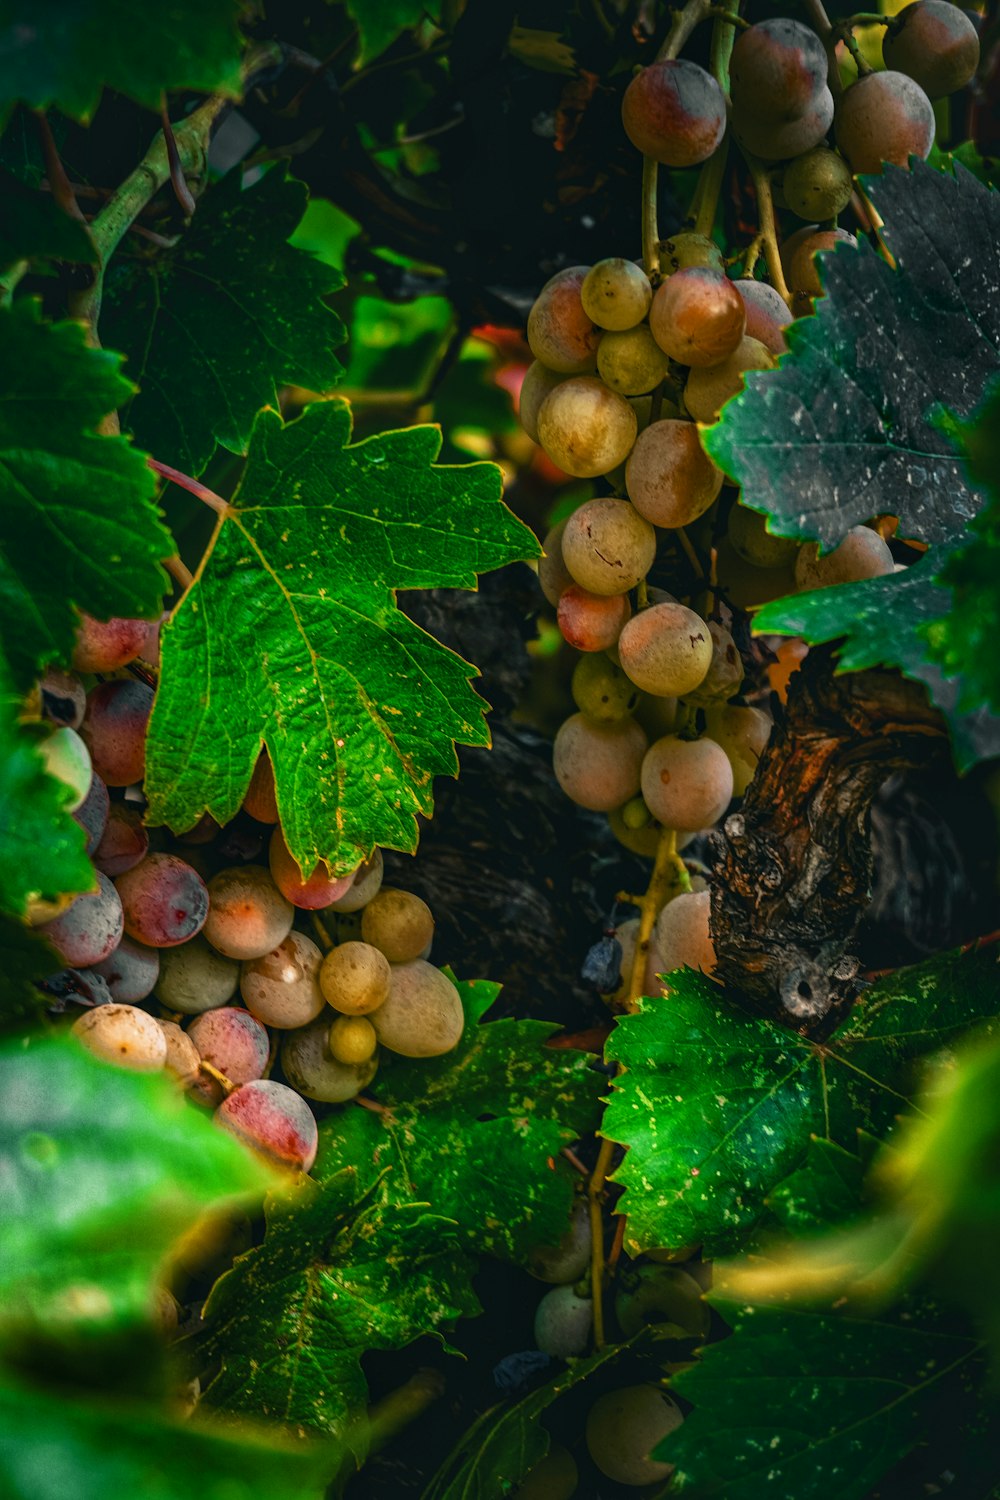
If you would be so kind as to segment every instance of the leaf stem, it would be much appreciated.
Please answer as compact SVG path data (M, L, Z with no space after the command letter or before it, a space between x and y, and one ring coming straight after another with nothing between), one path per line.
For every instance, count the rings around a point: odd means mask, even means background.
M199 1070L218 1083L225 1093L227 1097L236 1090L237 1086L234 1082L210 1063L202 1059L199 1063Z
M163 565L165 569L184 592L191 587L194 581L194 576L183 562L180 556L176 554L164 560Z
M202 501L220 515L228 515L230 507L224 499L195 479L174 468L151 457L147 457L147 466L155 472Z
M658 214L658 161L645 154L643 160L641 199L641 240L643 267L648 278L655 284L660 275Z
M186 181L172 125L169 118L166 98L164 94L161 98L161 121L163 137L168 161L170 179L175 196L185 216L189 218L195 213L196 201Z

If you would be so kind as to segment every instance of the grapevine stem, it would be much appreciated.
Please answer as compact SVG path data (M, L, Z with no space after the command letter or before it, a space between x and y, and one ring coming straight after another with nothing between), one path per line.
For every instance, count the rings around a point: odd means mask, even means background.
M235 1091L237 1085L209 1062L202 1060L198 1063L200 1071L210 1077L221 1086L227 1096Z
M822 0L804 0L804 7L827 51L828 73L828 84L835 98L841 94L843 89L838 60L836 54L836 40L833 35L833 27Z
M195 479L151 457L147 457L147 466L154 471L202 501L219 514L225 516L229 511L229 505L224 499Z
M444 1394L446 1383L441 1371L425 1368L419 1370L400 1387L369 1408L368 1418L367 1445L369 1455L378 1452L392 1439L421 1415L430 1405Z
M773 199L770 180L762 164L748 153L744 152L754 186L758 209L758 227L771 283L788 305L792 307L792 298L785 279L781 263L774 212Z
M695 215L694 232L710 237L714 227L716 214L727 163L730 137L728 129L722 142L702 169L696 190L697 211Z
M644 156L642 178L642 254L643 266L649 279L654 282L660 277L658 214L658 162L650 156Z
M49 186L55 200L64 213L80 222L86 226L87 221L78 203L73 189L62 162L47 118L44 112L39 110L35 112L45 163Z
M161 99L161 120L163 137L168 160L170 178L175 196L186 217L190 218L195 213L196 201L186 181L167 107L165 94Z
M676 527L675 535L683 552L694 572L696 578L700 578L704 571L692 544L683 527Z
M163 565L165 569L183 591L191 587L194 581L193 575L177 554L164 560Z

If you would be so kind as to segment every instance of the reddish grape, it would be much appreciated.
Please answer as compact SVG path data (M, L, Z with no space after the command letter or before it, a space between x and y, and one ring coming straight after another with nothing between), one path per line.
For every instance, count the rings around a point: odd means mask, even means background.
M118 670L134 660L144 650L150 625L148 621L119 618L101 621L82 612L71 662L78 672L100 673Z
M83 801L72 815L87 834L86 853L93 858L104 836L110 813L110 799L106 785L97 774L93 772L89 789Z
M171 854L155 853L148 855L137 865L119 877L116 883L125 913L125 929L132 938L148 946L159 948L172 947L186 942L202 929L208 916L209 896L205 883L188 863Z
M738 34L733 48L730 66L731 95L736 112L771 121L790 121L805 114L814 105L817 95L827 86L828 64L825 48L816 33L799 21L779 17L764 20Z
M262 749L258 757L250 783L242 804L244 810L259 822L273 824L278 821L278 813L273 768L267 751Z
M560 594L557 612L559 629L567 643L580 651L595 651L606 650L615 644L631 614L631 607L626 595L600 596L592 594L577 585L573 585Z
M912 154L924 159L929 155L935 132L935 119L932 105L923 89L903 72L890 71L870 74L860 78L843 93L837 105L835 127L837 145L847 158L855 175L880 173L883 161L907 168Z
M269 864L272 877L281 894L297 908L309 910L324 909L345 895L353 882L355 872L339 877L331 876L327 868L321 861L307 879L303 879L299 865L289 851L280 826L274 829L269 846Z
M527 329L527 339L534 357L550 370L566 375L581 374L594 369L600 333L583 309L580 290L589 270L587 266L575 266L560 271L543 286L529 314Z
M938 99L964 88L972 81L979 63L980 45L975 25L969 15L950 0L916 0L899 11L890 23L883 38L882 53L886 68L906 74L922 87L931 99Z
M93 857L97 868L114 879L132 869L147 855L149 847L149 835L143 823L141 810L133 804L115 803L110 810L105 829Z
M109 956L117 946L123 934L123 916L122 903L114 886L104 874L95 871L98 888L96 893L87 893L76 896L66 910L53 920L43 925L40 929L67 966L84 968L94 966Z
M318 1147L318 1128L315 1118L305 1101L292 1089L280 1083L267 1080L256 1080L243 1085L223 1100L215 1114L216 1123L275 1165L308 1172L314 1163Z
M782 247L782 260L789 283L793 290L806 296L815 297L824 295L820 275L820 264L815 258L817 253L832 250L835 245L845 243L856 249L857 240L844 229L821 230L814 226L808 226L789 237Z
M746 314L745 335L760 342L773 354L777 355L786 351L787 345L784 331L794 316L783 298L773 287L764 282L743 278L732 283L744 302Z
M158 950L138 943L124 935L112 954L92 967L107 983L112 1001L124 1003L134 1003L146 999L156 986L160 971L160 955Z
M636 76L625 91L622 108L624 130L634 146L657 161L673 167L689 167L707 160L721 142L726 126L726 100L719 85L705 69L687 60L672 59L653 63Z
M696 424L668 419L655 422L640 434L626 465L626 485L635 510L653 525L669 528L685 526L702 515L712 504L722 488L723 475L704 451Z
M246 1010L236 1007L222 1007L202 1013L193 1020L187 1033L197 1048L201 1058L234 1084L240 1085L261 1078L267 1066L270 1049L269 1036L264 1026ZM224 1096L223 1086L206 1073L193 1091L204 1102L219 1102Z
M650 327L657 342L671 358L687 366L710 367L726 359L738 346L745 330L746 314L743 300L728 277L711 267L698 266L679 271L662 283L654 298L650 314Z
M117 679L99 684L88 695L87 706L80 732L88 746L94 768L110 786L119 787L130 785L142 779L145 763L145 738L154 698L153 690L144 683L133 679Z

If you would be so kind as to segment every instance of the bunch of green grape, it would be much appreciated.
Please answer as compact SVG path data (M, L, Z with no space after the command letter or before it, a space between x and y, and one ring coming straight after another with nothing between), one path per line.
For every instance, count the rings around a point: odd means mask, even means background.
M158 626L136 620L99 621L83 616L71 671L52 669L43 678L28 710L43 726L38 743L49 772L71 787L73 815L85 830L96 888L57 908L37 900L27 914L66 965L42 987L76 1018L71 1029L89 1051L118 1066L146 1072L165 1070L197 1105L213 1110L218 1123L278 1166L309 1171L319 1142L313 1104L345 1104L375 1078L381 1049L416 1058L442 1055L458 1045L465 1017L456 987L428 961L434 930L432 911L417 895L383 885L383 857L378 849L350 875L334 878L322 863L304 880L281 831L271 763L263 750L239 815L225 830L208 816L178 839L143 824L145 741L154 695L150 680L158 658Z

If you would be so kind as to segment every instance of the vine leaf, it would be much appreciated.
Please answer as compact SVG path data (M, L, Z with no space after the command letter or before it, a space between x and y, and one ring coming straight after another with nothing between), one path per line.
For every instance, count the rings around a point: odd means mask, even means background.
M243 453L259 408L277 404L277 386L290 383L325 392L343 371L332 349L345 340L341 318L324 306L321 297L343 285L343 278L317 258L286 243L306 210L307 188L276 168L242 191L239 171L232 173L203 197L190 229L176 247L152 257L114 257L107 271L101 323L102 341L128 355L128 372L141 388L121 414L139 445L188 474L201 473L218 443Z
M16 689L27 689L40 667L52 659L69 660L75 639L78 606L103 619L113 615L153 618L161 612L166 576L158 562L176 550L154 504L155 481L142 456L122 437L97 435L98 422L131 394L132 386L121 376L119 355L87 347L85 329L78 323L42 324L36 302L24 299L0 314L0 628Z
M457 772L455 743L488 744L483 702L468 683L476 670L419 629L396 605L396 588L475 587L477 573L538 553L537 541L501 502L501 475L495 465L434 466L442 437L431 426L386 433L348 447L352 419L345 402L315 404L288 426L269 409L257 417L242 484L218 527L200 573L163 633L162 672L147 750L148 819L183 832L206 812L227 823L243 800L262 742L274 766L281 823L290 850L307 873L322 859L339 874L354 869L376 844L411 851L417 846L416 814L432 812L432 777Z
M762 1217L767 1197L805 1158L812 1135L852 1148L859 1128L882 1136L913 1097L912 1062L918 1057L949 1043L977 1021L996 1029L998 956L992 948L965 953L956 951L900 971L868 988L846 1022L824 1043L811 1043L733 1008L710 981L684 970L672 977L670 997L645 1001L640 1013L620 1019L606 1051L623 1068L605 1112L602 1133L629 1149L614 1179L624 1186L623 1211L629 1215L625 1240L630 1252L702 1244L709 1256L739 1249Z
M1000 367L1000 196L958 165L954 177L917 162L912 171L890 166L865 186L885 224L884 237L897 266L893 268L863 240L857 251L842 246L820 260L826 296L817 302L815 315L797 321L789 328L789 350L776 370L749 375L745 391L728 403L719 422L703 434L712 458L742 487L744 503L768 515L775 534L817 539L831 548L856 524L884 512L900 518L900 535L932 543L949 541L975 514L980 502L951 443L934 420L935 408L944 403L963 419L979 404L986 382Z
M0 168L0 201L3 205L3 221L0 225L0 269L5 269L20 260L44 257L76 263L95 264L97 253L84 225L67 214L51 195L28 185L6 170Z
M413 30L427 15L428 7L424 0L348 0L348 9L357 24L361 42L359 64L366 65L387 49L403 32Z
M7 38L0 59L0 120L13 100L20 99L33 108L44 109L54 105L76 120L89 121L106 86L158 111L163 91L179 89L239 95L241 38L236 24L241 10L239 0L173 0L170 6L135 7L126 0L91 0L68 8L64 0L0 0L0 27Z
M866 1160L832 1141L818 1136L810 1138L804 1157L799 1166L776 1186L768 1196L767 1204L776 1221L788 1232L794 1234L848 1222L859 1214L864 1178L867 1167Z
M18 1028L37 1017L46 1004L46 997L36 986L36 982L58 972L62 962L41 934L32 930L19 921L0 913L0 950L3 954L3 968L0 974L0 1029Z

